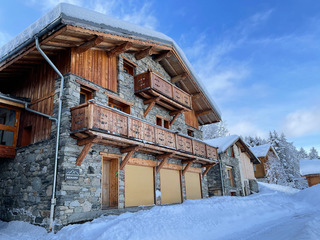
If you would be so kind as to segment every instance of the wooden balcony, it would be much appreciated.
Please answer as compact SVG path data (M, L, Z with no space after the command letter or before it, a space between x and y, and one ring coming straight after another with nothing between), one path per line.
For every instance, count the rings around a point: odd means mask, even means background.
M165 80L155 73L150 71L134 76L134 88L135 94L141 97L146 100L158 99L156 103L161 106L171 111L175 111L180 110L188 111L192 109L191 95L185 92L171 83Z
M91 102L86 104L80 105L71 109L71 135L78 140L78 145L84 145L92 140L96 143L123 148L137 147L139 152L143 152L156 155L171 154L170 157L182 160L188 160L193 159L194 162L198 162L204 164L211 164L217 162L217 149L195 139L149 123L144 120L137 118L109 107Z

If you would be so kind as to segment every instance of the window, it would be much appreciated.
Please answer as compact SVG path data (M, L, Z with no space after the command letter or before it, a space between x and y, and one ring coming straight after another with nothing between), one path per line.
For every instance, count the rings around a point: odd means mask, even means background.
M0 145L10 146L14 146L14 134L16 130L15 126L16 118L16 112L15 110L6 108L0 107Z
M156 124L159 126L169 129L169 120L166 119L160 116L156 116Z
M227 167L226 172L227 179L229 180L231 188L232 187L234 187L233 175L233 171L232 167Z
M93 98L93 91L90 89L86 87L82 86L81 85L80 92L80 104L88 103L87 102L87 101Z
M124 57L123 58L123 72L127 73L133 76L134 76L135 67L137 66L137 65L133 63L133 62Z
M188 136L194 137L194 131L189 129L187 131Z
M124 100L120 99L117 97L113 97L109 96L108 99L108 106L118 110L126 113L129 114L131 113L130 105L126 102Z
M230 146L227 150L227 155L231 157L234 157L234 154L232 146L231 148Z

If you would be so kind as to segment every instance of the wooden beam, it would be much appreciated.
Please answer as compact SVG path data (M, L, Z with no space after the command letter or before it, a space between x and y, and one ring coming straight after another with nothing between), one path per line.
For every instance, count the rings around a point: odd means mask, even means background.
M96 143L103 138L99 136L91 136L93 137L89 137L84 139L78 140L77 145L82 146L92 142L92 143Z
M137 151L139 147L140 146L134 145L136 146L131 146L126 148L122 148L120 151L121 153L125 153L135 150L133 151Z
M195 93L192 95L192 101L193 101L201 97L201 93L199 92Z
M155 52L155 47L151 46L153 47L148 47L148 48L136 53L135 56L136 59L139 60L140 60L146 57L154 54Z
M191 163L197 161L195 160L199 160L196 158L191 158L193 159L183 160L181 162L182 164L186 163L190 163L191 161Z
M190 166L191 166L192 162L189 162L185 167L183 170L182 175L186 175L185 174Z
M206 170L202 173L202 177L204 177L212 167L216 165L217 164L206 164L208 165L203 165L201 166L206 167Z
M157 98L150 99L143 102L146 104L150 102L149 106L147 108L144 113L144 116L145 118L155 104L160 100L160 97L155 97Z
M100 44L103 40L103 38L99 36L95 36L95 37L79 46L79 47L76 48L76 52L79 54L84 52Z
M164 156L163 159L157 168L156 172L159 173L159 172L163 167L164 165L167 161L173 154L165 154L161 156ZM158 155L157 157L159 157Z
M123 169L128 162L131 157L133 154L138 148L138 146L133 146L135 147L131 147L123 149L122 150L128 151L125 157L122 161L120 167L121 170L123 170Z
M80 166L85 157L90 150L93 144L92 140L91 142L87 143L82 150L76 161L76 165Z
M208 114L212 112L214 112L210 109L207 110L199 111L195 113L196 117L197 117Z
M109 57L117 56L118 55L130 49L132 47L133 43L128 41L124 43L118 46L117 46L108 52L107 53Z
M185 111L182 109L179 110L170 112L169 111L169 115L172 116L178 114L180 114Z
M156 159L163 159L167 157L169 157L169 158L173 156L175 154L173 153L167 153L165 154L158 155L157 154Z
M171 81L173 83L175 83L183 80L187 78L186 77L189 75L187 73L183 73L183 74L178 75L172 78Z
M173 53L171 52L173 51L166 51L162 53L155 57L154 60L157 62L161 61L162 59L171 57Z
M182 110L180 110L180 111L176 113L176 114L170 122L169 125L171 127L180 114L184 111Z

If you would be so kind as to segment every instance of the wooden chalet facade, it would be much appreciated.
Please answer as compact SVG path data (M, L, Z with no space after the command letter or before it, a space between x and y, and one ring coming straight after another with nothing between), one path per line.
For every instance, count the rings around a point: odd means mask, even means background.
M202 141L202 133L199 126L220 121L220 114L190 69L189 64L173 40L162 34L107 17L101 14L67 4L60 4L53 10L0 51L0 141L0 160L1 170L0 211L2 220L24 220L35 224L52 227L52 217L55 221L56 229L68 224L92 219L103 214L118 214L125 211L135 211L151 205L180 203L187 199L196 199L208 196L206 173L217 163L217 149ZM39 48L48 56L63 78L47 62ZM37 47L35 36L40 43Z
M301 176L305 178L307 180L309 188L315 185L320 184L320 159L301 159L300 162L300 172Z
M210 169L207 175L208 188L209 196L247 196L254 192L258 192L259 190L254 174L254 165L260 162L251 151L244 141L236 135L229 136L205 140L205 142L218 148L219 164Z
M280 161L280 160L275 150L272 146L271 144L265 144L263 145L252 147L250 149L253 153L260 161L260 163L258 163L254 164L255 171L254 172L255 177L260 181L267 181L266 177L267 175L267 161L271 158L276 159L274 160Z

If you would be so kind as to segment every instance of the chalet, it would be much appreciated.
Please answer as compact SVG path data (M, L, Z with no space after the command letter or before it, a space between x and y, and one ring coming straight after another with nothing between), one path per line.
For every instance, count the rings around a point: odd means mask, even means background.
M300 162L300 174L307 179L309 188L310 187L313 186L317 184L320 184L320 159L311 159L313 160L307 159L301 159Z
M217 163L217 149L203 142L200 126L221 121L220 112L201 85L184 54L172 39L161 33L108 17L102 14L68 4L61 4L29 27L0 50L0 167L0 215L2 220L21 220L56 229L68 224L92 219L103 214L118 214L125 211L136 211L147 206L180 203L187 199L195 199L208 197L206 172Z
M280 161L279 157L271 144L263 144L265 145L254 146L256 147L251 147L250 149L255 156L260 160L260 163L258 163L254 164L254 174L258 181L262 181L265 182L268 180L266 179L267 173L267 161L272 158L277 160Z
M254 192L258 192L258 186L254 176L253 164L259 163L259 160L255 157L246 144L238 135L234 135L224 137L206 140L205 142L213 146L218 148L218 152L220 163L209 170L207 177L209 196L219 196L223 195L232 196L246 196Z

